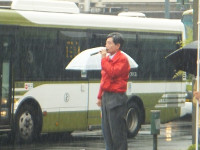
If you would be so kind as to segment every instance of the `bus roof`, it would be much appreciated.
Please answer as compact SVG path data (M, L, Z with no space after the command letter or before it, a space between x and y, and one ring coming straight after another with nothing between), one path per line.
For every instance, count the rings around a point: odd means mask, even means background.
M193 15L193 9L190 9L185 11L184 10L183 15Z
M89 14L85 14L77 13L79 14L59 13L50 12L36 11L24 11L18 10L0 9L0 24L6 24L26 26L60 27L76 28L85 29L100 29L105 28L105 30L114 30L119 31L117 30L130 31L135 31L150 32L148 31L156 32L163 31L161 32L172 33L183 32L184 28L183 24L182 24L181 20L164 19L154 18L143 18L131 17L117 16L105 15Z
M131 17L145 17L147 16L143 13L139 12L122 12L118 14L118 16L122 16Z

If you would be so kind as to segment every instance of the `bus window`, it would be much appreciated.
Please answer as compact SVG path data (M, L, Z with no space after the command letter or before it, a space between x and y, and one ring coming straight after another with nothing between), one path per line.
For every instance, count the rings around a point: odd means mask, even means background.
M85 33L69 31L60 31L55 29L33 28L24 28L17 31L17 45L19 45L14 53L15 60L14 67L19 69L15 69L15 76L16 80L55 80L66 80L66 78L76 78L81 73L75 71L70 73L65 70L66 65L82 50L86 49L86 45L85 38L86 34Z
M172 50L179 48L177 44L176 44L179 40L181 36L181 35L164 34L154 33L142 33L138 35L138 40L139 46L138 53L142 53L139 55L143 56L140 59L136 60L141 67L138 68L138 77L139 79L152 80L170 80L172 77L174 73L173 68L170 64L165 64L167 63L164 59L165 56Z
M57 58L52 56L56 56L57 55L54 55L59 53L59 51L53 51L57 48L56 37L57 34L56 31L52 32L48 32L49 30L42 29L38 28L22 28L24 29L19 29L17 32L17 47L15 50L14 54L15 60L14 67L18 69L15 70L15 76L16 80L44 80L46 77L46 80L54 76L58 73L56 70L53 70L54 67L55 69L57 64L53 63Z

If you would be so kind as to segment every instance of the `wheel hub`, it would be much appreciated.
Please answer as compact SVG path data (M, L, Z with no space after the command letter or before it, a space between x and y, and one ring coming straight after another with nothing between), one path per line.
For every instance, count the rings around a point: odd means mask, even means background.
M33 121L30 113L28 112L24 112L21 116L19 120L19 131L23 137L24 138L26 139L31 136L33 129Z
M138 123L138 119L137 114L134 108L130 108L128 111L127 116L127 122L128 130L130 131L134 131L137 126Z

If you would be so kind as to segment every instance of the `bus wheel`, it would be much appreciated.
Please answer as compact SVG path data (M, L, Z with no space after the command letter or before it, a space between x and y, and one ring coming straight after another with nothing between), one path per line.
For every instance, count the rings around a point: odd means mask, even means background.
M126 118L127 124L128 132L127 134L128 138L135 137L138 133L139 129L140 131L141 125L141 119L140 114L139 107L136 103L132 102L130 103L128 103L128 109Z
M16 124L15 133L16 142L25 143L29 143L35 140L39 135L39 130L38 132L39 126L38 128L39 122L37 122L36 113L33 107L32 107L28 105L23 105L17 114L16 119L16 121L15 126Z

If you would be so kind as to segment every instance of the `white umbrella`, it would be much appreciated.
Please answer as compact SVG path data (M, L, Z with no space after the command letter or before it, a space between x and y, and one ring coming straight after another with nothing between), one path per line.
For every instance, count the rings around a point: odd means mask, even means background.
M71 62L67 65L65 69L68 70L101 70L101 54L91 55L98 52L106 48L104 47L97 47L95 48L88 49L83 51L71 60ZM127 57L131 68L137 68L138 66L138 64L128 55L124 52L123 52Z

